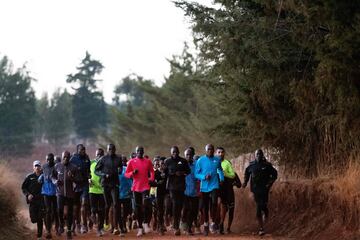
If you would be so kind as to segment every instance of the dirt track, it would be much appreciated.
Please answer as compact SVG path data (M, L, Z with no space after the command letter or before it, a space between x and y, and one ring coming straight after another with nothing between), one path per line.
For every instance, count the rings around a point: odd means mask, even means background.
M132 239L169 239L169 238L181 240L187 239L198 240L202 239L211 240L233 239L246 240L255 240L259 239L276 240L290 240L289 238L273 237L269 234L261 237L255 235L249 234L246 235L244 234L218 235L212 235L210 234L207 238L201 235L189 236L183 235L179 236L175 236L170 232L162 236L157 235L159 234L154 233L150 233L139 238L136 237L136 233L134 232L129 233L124 237L115 236L107 232L102 238L96 236L95 232L90 232L90 233L73 237L74 240L80 239L84 240L97 239L107 240ZM66 238L62 236L63 237L57 238L52 238L58 240Z

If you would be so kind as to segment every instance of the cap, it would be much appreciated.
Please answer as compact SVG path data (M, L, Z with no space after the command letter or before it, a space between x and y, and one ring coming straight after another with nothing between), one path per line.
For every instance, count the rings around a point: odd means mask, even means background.
M35 160L33 163L33 167L37 166L38 164L41 168L41 162L39 160Z

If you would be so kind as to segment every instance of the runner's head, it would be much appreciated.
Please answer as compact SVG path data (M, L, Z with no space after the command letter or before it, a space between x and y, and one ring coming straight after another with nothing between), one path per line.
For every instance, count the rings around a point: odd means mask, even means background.
M192 162L193 160L194 155L192 149L188 148L184 151L184 154L185 158L188 162Z
M165 160L162 156L159 160L159 169L160 171L164 171L165 169Z
M137 158L138 157L139 158L143 158L144 156L144 147L140 146L137 146L135 150Z
M153 159L153 163L154 169L159 169L160 167L160 156L157 156Z
M55 163L54 158L54 154L52 153L50 153L46 155L46 160L50 167L54 166Z
M255 153L255 158L256 162L260 162L265 160L265 158L262 150L261 149L257 149Z
M114 144L108 144L107 147L107 154L113 156L114 156L116 152L116 148Z
M191 146L187 147L188 150L189 148L192 152L193 157L195 154L195 149Z
M70 160L70 152L68 151L64 151L62 154L62 161L64 165L68 165Z
M171 146L171 155L174 159L175 158L179 157L179 148L177 146L173 146L172 148Z
M121 158L122 164L123 166L127 166L127 157L126 156L122 156Z
M98 148L95 153L96 157L96 158L100 158L100 157L104 156L104 149L100 148Z
M136 153L134 152L133 151L130 155L130 159L135 158L136 157Z
M205 146L206 156L211 157L215 156L214 155L214 146L212 144L208 144Z
M225 149L222 147L217 147L216 150L216 155L222 160L224 160L225 154Z
M40 175L41 173L41 162L39 160L35 160L33 163L33 168L34 172L36 175Z
M61 157L57 155L55 157L55 164L58 163L62 162L61 161Z
M86 149L84 145L82 144L78 144L76 148L77 149L77 153L81 156L85 156L86 154Z

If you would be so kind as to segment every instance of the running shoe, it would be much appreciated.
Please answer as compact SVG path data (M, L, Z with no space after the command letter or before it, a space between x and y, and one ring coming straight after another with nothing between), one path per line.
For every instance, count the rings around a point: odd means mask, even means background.
M136 236L139 237L143 235L144 235L144 232L143 228L138 228L138 231Z
M258 233L259 236L261 236L265 235L265 232L263 228L260 228L259 232Z
M151 232L151 229L147 223L144 223L143 226L144 231L146 234Z

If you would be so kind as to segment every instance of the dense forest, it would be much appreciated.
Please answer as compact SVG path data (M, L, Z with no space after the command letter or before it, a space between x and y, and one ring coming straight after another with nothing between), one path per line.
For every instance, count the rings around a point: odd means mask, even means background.
M168 59L171 69L162 86L155 85L154 81L138 75L119 76L119 84L114 87L113 103L105 103L102 92L97 87L103 66L100 60L94 60L88 52L75 72L69 74L66 80L73 92L60 89L50 97L45 95L40 99L36 99L26 67L14 71L7 57L3 57L0 63L0 149L2 153L11 152L22 154L30 151L33 143L45 140L56 146L66 144L73 135L79 140L101 143L115 142L121 151L127 152L140 143L149 150L149 154L166 154L172 145L187 146L192 145L201 152L204 144L209 142L226 147L233 156L254 151L260 147L265 148L290 173L311 177L327 171L342 170L353 159L359 156L360 138L360 4L356 1L323 0L319 1L255 0L216 0L212 6L204 6L195 2L179 1L174 4L183 10L192 27L195 50L185 44L183 53Z

